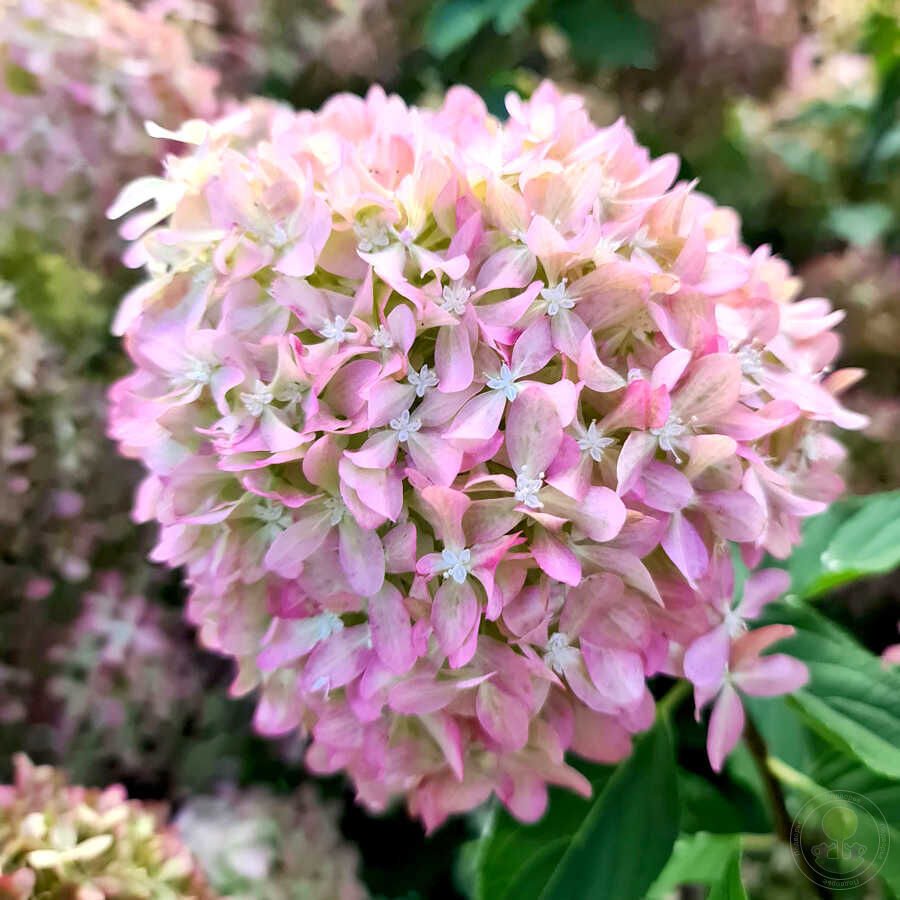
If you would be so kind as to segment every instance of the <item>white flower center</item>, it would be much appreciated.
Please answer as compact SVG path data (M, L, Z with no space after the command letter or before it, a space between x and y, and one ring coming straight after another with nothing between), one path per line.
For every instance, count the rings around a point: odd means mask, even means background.
M421 421L415 417L411 417L409 410L405 410L399 417L391 419L389 423L390 427L398 433L398 440L402 443L408 440L410 433L418 432L422 426Z
M474 292L474 288L466 285L460 281L455 281L448 285L444 286L442 290L442 300L440 304L441 308L448 312L458 316L463 315L467 306L470 296Z
M563 278L558 284L553 287L546 287L541 290L540 294L546 305L546 312L550 317L554 317L559 313L561 309L571 309L575 306L576 299L569 295L567 289L567 279Z
M519 388L515 381L515 377L507 364L503 363L501 366L498 374L494 376L487 376L487 384L488 388L503 393L507 400L511 402L515 400L519 392Z
M544 661L556 674L563 675L567 666L577 661L578 650L570 646L568 636L561 631L551 635L545 647Z
M630 241L631 246L635 249L646 251L655 248L658 242L649 233L648 225L644 225L639 228Z
M598 463L602 460L606 448L615 442L613 438L605 437L597 428L596 421L592 421L582 436L577 439L577 443L580 450L589 453L592 459Z
M435 372L431 371L426 363L418 372L410 371L408 378L408 382L415 387L417 397L423 398L428 390L438 385L439 379Z
M338 315L332 320L326 320L319 333L323 337L328 340L333 340L340 344L349 339L350 335L348 331L352 330L347 321L344 317Z
M443 572L443 578L451 578L455 583L460 584L464 583L471 569L471 551L466 548L456 551L445 547L442 551L442 563L438 571Z
M318 629L318 641L324 640L343 629L344 624L341 618L331 611L326 611L316 616L316 622Z
M516 476L515 494L514 495L517 500L532 509L539 509L543 507L543 503L539 500L538 493L543 485L544 472L539 473L537 477L532 477L527 470L527 466L522 466Z
M723 623L729 635L733 640L737 638L747 631L747 626L744 620L734 610L729 609L724 616Z
M333 497L327 497L324 501L324 505L326 509L330 514L329 523L332 527L338 526L341 522L347 510L346 506L341 499Z
M661 428L651 428L650 433L657 437L658 443L661 449L671 453L677 462L681 461L676 449L675 444L680 437L690 430L677 416L671 416Z
M290 511L285 508L282 504L272 500L271 498L265 498L255 505L253 512L255 517L260 520L269 524L273 524L282 529L286 528L292 523L292 517Z
M757 379L764 371L764 365L762 359L762 351L749 345L744 345L738 351L737 355L743 374Z
M358 249L363 252L371 252L387 247L390 242L390 235L385 226L374 217L369 217L363 221L355 224L354 228L358 241Z
M274 398L272 391L261 380L257 379L252 392L241 392L240 398L246 408L251 415L255 417L259 417L267 406L271 404Z
M394 341L389 331L383 326L379 325L373 332L371 339L371 343L376 347L380 349L389 349L394 346Z

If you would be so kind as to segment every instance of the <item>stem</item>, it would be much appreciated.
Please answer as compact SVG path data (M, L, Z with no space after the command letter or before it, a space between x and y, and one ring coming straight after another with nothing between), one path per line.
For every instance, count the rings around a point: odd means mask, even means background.
M784 793L780 784L769 764L772 759L769 755L764 739L748 716L745 732L745 739L760 775L765 785L774 821L776 834L786 843L790 843L791 829L791 819L787 810Z
M769 756L766 761L767 768L778 780L792 787L808 796L814 796L824 792L824 789L810 778L776 757Z
M656 704L657 714L658 718L669 718L673 712L689 693L690 689L690 682L680 678Z

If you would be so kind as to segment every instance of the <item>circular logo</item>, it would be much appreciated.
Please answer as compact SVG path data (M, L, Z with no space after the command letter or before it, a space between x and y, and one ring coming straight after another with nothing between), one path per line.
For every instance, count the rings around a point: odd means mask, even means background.
M794 819L791 830L791 848L796 863L806 877L820 886L833 890L847 890L865 884L877 874L886 860L890 845L890 838L887 820L879 808L865 796L849 791L835 791L820 794L808 800Z

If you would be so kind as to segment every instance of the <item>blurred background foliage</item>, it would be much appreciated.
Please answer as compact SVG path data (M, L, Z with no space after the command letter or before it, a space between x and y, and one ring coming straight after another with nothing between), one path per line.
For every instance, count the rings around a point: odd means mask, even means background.
M581 95L600 125L624 116L653 153L678 152L682 175L741 215L748 245L769 244L796 268L804 296L827 296L845 311L843 364L867 369L867 377L848 396L848 405L872 417L866 433L848 436L847 484L854 495L897 490L900 482L900 3L896 0L351 0L213 0L207 3L168 3L200 56L221 68L228 92L259 94L314 108L337 90L363 91L376 81L413 103L433 104L452 83L470 84L500 117L508 90L528 94L546 77ZM263 742L252 735L249 706L227 699L228 666L201 651L177 613L182 599L177 577L146 565L147 536L126 515L139 473L116 456L104 436L103 391L126 364L108 326L118 297L133 281L133 273L105 260L88 259L44 233L0 224L0 440L3 492L0 505L0 776L11 751L24 748L38 760L65 764L73 781L95 785L121 779L133 794L174 803L227 782L290 793L303 781L300 744ZM797 596L812 595L819 609L852 630L872 658L897 640L896 505L851 528L863 502L853 498L806 527L807 543L789 564ZM678 853L649 896L670 897L680 871L716 847L696 832L751 832L761 839L744 844L744 877L750 898L817 896L779 846L766 839L772 828L765 793L744 744L722 777L712 781L702 759L702 738L686 707L678 711L678 776L684 808ZM428 840L401 810L374 821L353 805L341 780L320 783L322 793L345 801L341 830L360 847L362 876L373 895L384 897L455 897L479 891L473 860L483 845L455 850L484 826L483 820L451 822ZM830 766L823 739L779 699L776 712L750 709L757 729L779 746L792 733L808 759L787 748L788 760L833 787L862 778ZM881 554L865 566L844 557L883 532ZM875 785L884 803L899 813L896 785ZM874 887L850 896L881 896Z

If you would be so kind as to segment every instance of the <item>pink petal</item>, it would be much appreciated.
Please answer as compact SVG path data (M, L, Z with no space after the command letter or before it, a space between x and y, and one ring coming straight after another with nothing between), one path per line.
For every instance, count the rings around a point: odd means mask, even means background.
M373 433L358 451L344 451L345 457L351 460L356 466L372 469L384 469L390 467L395 460L399 444L397 432L392 430L386 430Z
M374 530L364 531L350 516L345 515L338 528L339 538L339 556L342 569L353 589L364 597L371 597L381 591L385 574L385 563L380 538Z
M468 330L463 323L455 325L443 326L439 329L435 349L435 371L440 379L439 388L440 392L452 392L464 390L472 383L474 376L474 364Z
M292 662L309 653L322 638L323 630L323 622L320 617L314 616L309 618L288 620L283 618L275 620L274 627L270 631L265 647L258 655L256 661L258 667L263 671L270 671Z
M536 527L530 548L540 569L552 578L563 583L576 586L580 583L582 575L581 565L573 552L544 528Z
M695 684L706 687L721 685L728 663L731 641L727 628L723 625L720 625L693 641L684 653L683 668L685 677Z
M755 619L764 607L786 593L790 586L790 575L784 569L764 569L754 573L746 579L743 590L743 597L738 607L738 611L744 619Z
M581 342L578 358L578 377L590 389L598 392L605 393L619 389L626 386L625 379L614 370L605 365L599 360L593 336L589 332Z
M276 537L266 554L264 564L266 568L287 578L297 577L302 569L304 560L314 553L323 543L331 530L330 513L322 504L310 504L310 507L302 509L293 524Z
M602 695L618 706L630 706L639 700L643 694L645 686L643 661L640 655L632 651L599 647L581 639L582 654L589 673L594 684Z
M369 648L370 632L368 625L359 625L346 628L319 643L306 662L303 674L304 689L313 692L336 690L352 681L362 673L372 652Z
M508 409L505 435L507 451L513 470L517 473L524 468L530 476L535 476L547 469L558 451L563 439L563 431L553 403L537 387L523 390Z
M463 646L479 619L479 603L468 578L462 585L447 579L438 589L435 595L431 612L431 620L438 643L442 651L449 656Z
M707 743L707 750L710 763L714 771L720 772L725 758L737 744L744 726L744 712L739 696L732 686L726 683L715 703L709 721Z
M462 527L463 518L472 502L468 496L462 492L441 486L430 486L422 489L420 496L426 505L422 512L434 529L438 538L449 547L461 549L466 546L466 539Z
M479 687L476 694L476 714L479 722L490 737L506 751L514 752L523 748L528 740L530 719L528 709L518 700L501 690L490 681L485 681Z
M535 258L528 248L520 245L513 245L501 249L488 258L479 271L475 286L479 293L508 288L523 288L531 282L536 269Z
M417 469L433 483L444 486L451 484L459 472L463 454L461 450L453 446L444 438L434 433L420 431L410 433L407 443L407 451Z
M737 357L726 353L716 353L702 357L692 365L684 382L677 388L673 402L673 413L686 422L695 417L700 424L714 421L720 416L729 412L738 402L741 386L741 368Z
M469 400L457 415L444 436L465 449L473 448L493 437L498 431L506 404L506 399L500 391L489 390Z
M700 495L700 505L715 533L728 540L744 543L756 540L762 533L766 524L766 515L764 510L751 495L743 491L717 491Z
M690 482L681 472L666 464L654 461L647 465L642 473L643 501L653 509L669 512L674 512L682 509L690 503L694 496L694 492Z
M758 696L771 696L794 692L809 681L809 671L802 662L785 654L773 654L762 657L743 665L733 673L733 680L736 686L748 694Z
M370 597L368 604L368 613L372 634L373 648L382 662L394 673L402 674L410 670L417 659L412 640L412 630L409 615L403 603L403 597L399 590L386 581L377 595Z
M702 576L708 567L709 557L706 547L697 531L682 513L676 512L671 515L669 525L661 540L661 545L692 587L696 587L696 580Z
M555 348L552 341L550 325L548 318L540 318L534 322L519 336L513 348L510 367L516 378L541 371L556 354Z
M632 431L625 440L619 455L617 463L617 493L621 496L628 493L640 477L645 466L655 453L657 445L656 438L647 432L639 431Z
M574 721L574 733L571 747L574 752L587 759L604 764L613 764L628 756L631 751L631 735L614 718L597 713L576 703Z

